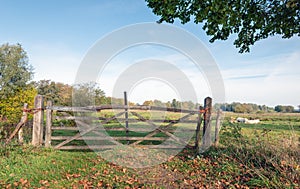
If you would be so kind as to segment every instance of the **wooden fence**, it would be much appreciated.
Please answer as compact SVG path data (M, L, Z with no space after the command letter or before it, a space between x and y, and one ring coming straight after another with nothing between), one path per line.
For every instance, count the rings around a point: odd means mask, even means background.
M173 108L150 106L128 106L126 91L124 94L124 105L103 105L94 107L66 107L54 106L51 101L47 101L47 106L43 108L43 97L39 95L35 97L35 106L33 110L29 110L34 112L32 138L32 145L37 146L53 147L57 149L67 150L96 149L100 150L113 148L120 143L136 147L147 148L164 148L168 149L177 148L182 148L183 145L190 148L194 148L199 152L199 146L206 148L210 146L212 141L211 137L213 133L211 131L212 124L211 120L212 114L212 99L208 96L204 101L204 107L200 106L198 110L188 110ZM178 119L171 120L153 119L147 119L142 115L140 110L146 111L150 111L178 112L176 113L186 114ZM80 117L66 114L66 112L81 113L85 114L93 112L99 112L102 110L113 110L111 109L120 111L111 117ZM193 132L195 136L194 142L188 142L175 135L174 131L182 126L175 126L177 123L184 124L195 124L195 127L180 129L180 132ZM66 120L75 120L77 125L72 127L62 126L53 126L53 119ZM217 111L215 130L214 134L215 138L214 143L218 144L218 135L220 127L221 111ZM106 126L109 122L113 121L122 122L126 127L116 127ZM134 128L134 123L141 122L154 129L141 128ZM56 131L67 132L72 132L73 136L53 135ZM54 111L63 113L66 116L53 117ZM168 145L156 144L152 144L166 141L167 140L171 141ZM109 132L118 132L118 136L112 136L106 134ZM90 143L99 142L95 145L81 145L86 142ZM80 145L73 145L74 141L79 141ZM46 116L45 127L44 124L44 113ZM196 119L192 120L190 118L196 115ZM165 125L161 127L158 123L164 123ZM203 131L201 134L201 126L203 125ZM18 130L16 129L15 133L19 131L21 127ZM202 144L199 143L202 137ZM85 120L89 120L88 124ZM144 133L141 137L140 133ZM24 117L21 121L24 122Z

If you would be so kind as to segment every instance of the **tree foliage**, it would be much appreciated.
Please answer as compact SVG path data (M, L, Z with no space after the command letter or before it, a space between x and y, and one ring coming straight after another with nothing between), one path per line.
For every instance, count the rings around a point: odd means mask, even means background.
M295 35L300 36L300 4L299 0L229 0L231 1L215 0L202 1L196 0L146 0L148 7L150 7L154 13L160 17L159 23L164 22L173 23L177 18L184 24L193 20L193 22L197 24L201 23L207 35L212 36L209 42L213 42L216 40L227 40L231 34L237 34L234 44L237 48L240 48L239 52L249 52L251 45L260 40L277 34L285 38L289 38Z
M38 94L43 95L45 101L51 100L52 102L56 104L60 101L59 90L57 87L55 82L50 80L41 80L37 82L35 82L35 83L38 93Z
M219 104L215 104L214 108L217 109L221 109L224 111L229 111L239 113L249 113L266 112L270 112L274 111L274 109L265 105L259 105L251 103L244 103L234 102L232 103L227 103Z
M24 88L17 91L19 92L6 98L1 98L0 105L0 122L13 123L17 123L19 122L22 115L24 102L28 104L28 108L33 108L34 100L34 98L37 94L37 90L31 85L29 85Z
M280 112L286 113L290 113L294 112L294 107L292 106L276 105L278 106L275 106L275 111Z
M66 84L49 80L41 80L37 82L35 82L36 89L37 87L38 94L43 95L45 99L45 101L51 100L54 104L59 105L68 106L72 106L72 94L73 86Z
M62 83L49 80L41 80L33 83L35 86L39 94L44 96L45 102L49 100L53 102L55 105L70 106L74 105L79 106L97 105L104 104L111 104L111 98L105 96L104 90L101 90L98 84L93 82L89 83L80 84L74 85L70 85Z
M174 108L180 108L181 107L181 103L175 99L172 99L171 106Z
M195 103L191 101L179 101L175 99L172 99L172 101L163 102L159 100L155 99L156 100L148 100L144 101L142 105L149 106L167 107L178 108L193 110L198 109L199 105L198 103Z
M97 83L91 82L89 83L77 84L73 86L73 105L76 106L87 106L100 105L104 99L105 95L104 91L100 89L99 85Z
M15 94L21 90L26 87L26 86L33 76L32 67L28 62L28 58L26 53L23 49L21 45L19 44L13 45L5 44L0 46L0 97L2 98L6 98L10 96L14 96Z

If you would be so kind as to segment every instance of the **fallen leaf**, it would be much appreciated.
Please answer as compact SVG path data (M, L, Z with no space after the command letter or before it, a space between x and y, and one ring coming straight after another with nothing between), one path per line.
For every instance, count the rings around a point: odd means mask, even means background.
M104 170L103 173L105 175L106 175L110 172L108 170Z
M73 174L72 176L73 178L77 178L81 176L80 174Z
M103 181L99 181L97 185L98 187L102 187L103 185Z
M28 184L28 180L26 179L21 178L20 181L21 185L24 186L27 184Z

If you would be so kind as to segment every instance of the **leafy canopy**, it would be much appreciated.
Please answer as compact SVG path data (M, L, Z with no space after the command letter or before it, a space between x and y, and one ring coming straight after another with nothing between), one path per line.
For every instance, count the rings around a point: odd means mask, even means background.
M73 106L89 106L98 105L102 104L105 99L105 94L103 90L101 90L98 84L94 82L89 82L87 83L75 84L73 87L72 99L73 101Z
M178 18L182 24L192 21L197 24L201 23L207 35L212 36L209 42L213 42L216 40L227 40L231 34L237 34L234 44L237 48L240 48L239 52L241 53L250 51L250 46L258 41L278 34L284 38L289 38L295 35L300 36L300 0L231 0L227 1L221 0L209 0L205 1L197 0L146 0L147 4L156 15L160 16L158 23L164 22L173 23L176 18Z
M27 54L26 53L23 49L20 44L13 45L5 44L0 46L0 98L6 98L10 96L14 95L20 90L26 87L27 84L31 79L33 75L32 68L30 64L29 66Z
M72 93L73 87L70 85L58 82L56 82L49 80L41 80L37 82L34 82L34 84L38 92L38 94L43 95L44 99L45 103L46 102L49 100L53 102L54 104L59 105L68 106L72 106Z

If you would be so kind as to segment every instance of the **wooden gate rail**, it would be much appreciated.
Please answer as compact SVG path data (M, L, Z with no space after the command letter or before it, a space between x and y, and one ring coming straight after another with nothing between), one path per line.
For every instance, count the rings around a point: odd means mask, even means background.
M77 140L94 140L99 141L112 139L117 140L134 140L132 141L139 140L156 141L162 141L166 139L165 137L118 137L104 136L100 138L97 136L82 136L76 139ZM51 139L54 140L67 140L72 138L72 136L52 136Z
M97 106L79 107L66 107L56 106L48 107L46 108L51 108L52 110L59 111L79 112L91 112L105 110L113 109L118 110L123 110L127 108L127 109L132 110L140 110L159 111L177 112L186 113L192 113L196 114L199 112L196 110L190 110L182 109L167 107L148 106L137 106L119 105L100 105L102 106Z
M126 131L126 128L122 127L118 128L103 128L99 127L94 129L96 130L94 131ZM60 130L73 131L77 131L79 130L78 127L55 127L57 126L53 127L52 126L51 130ZM145 132L149 131L149 129L139 128L134 128L134 132ZM164 127L164 130L170 132L172 132L176 129L170 129L172 128L165 129ZM195 129L191 129L185 128L184 131L195 131Z
M116 147L116 145L101 145L103 146L97 145L99 146L63 146L60 148L58 149L63 150L105 150L112 149ZM135 148L148 149L182 149L182 147L181 146L169 145L136 145Z
M104 117L84 117L66 116L55 116L55 118L54 119L58 121L65 120L105 120L108 118ZM151 121L157 123L155 122L162 123L175 123L175 124L180 122L181 123L196 123L199 121L195 120L188 120L181 118L180 119L174 120L152 119L151 120ZM135 122L139 122L141 121L136 119L130 118L128 118L128 121L133 123ZM125 122L127 120L124 118L117 118L117 121Z

